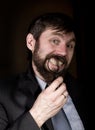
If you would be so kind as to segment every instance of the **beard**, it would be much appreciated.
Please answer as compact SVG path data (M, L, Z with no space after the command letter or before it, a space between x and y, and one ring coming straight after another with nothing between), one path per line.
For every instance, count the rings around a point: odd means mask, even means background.
M64 77L68 67L67 68L68 64L67 66L67 60L65 56L57 55L58 54L53 54L53 52L49 54L47 54L47 55L43 60L38 53L40 49L40 43L37 42L35 45L36 45L35 48L34 53L32 55L32 59L37 69L37 70L47 83L49 84L55 79L60 76ZM60 63L59 62L63 63L61 64L64 65L64 66L65 67L60 69L60 66L58 65L56 65L57 67L58 68L54 68L54 69L50 67L49 63L51 63L49 62L53 60L51 60L52 58L55 63L56 61L56 64Z

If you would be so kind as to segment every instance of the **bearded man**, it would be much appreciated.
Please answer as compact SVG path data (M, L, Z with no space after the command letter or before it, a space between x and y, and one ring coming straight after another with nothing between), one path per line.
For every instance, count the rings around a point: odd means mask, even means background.
M26 37L26 43L29 53L29 67L27 72L19 75L5 82L7 83L2 82L0 86L0 130L37 130L41 129L48 130L84 130L84 126L80 116L71 97L72 85L76 87L73 83L73 78L69 75L67 71L72 59L74 53L76 42L76 38L75 27L71 18L63 13L49 13L38 17L32 22L29 28L28 33Z

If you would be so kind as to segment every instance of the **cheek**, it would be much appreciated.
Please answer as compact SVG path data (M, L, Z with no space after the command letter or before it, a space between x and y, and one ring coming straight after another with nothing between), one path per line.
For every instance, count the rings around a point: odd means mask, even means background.
M51 50L50 47L46 46L41 46L43 47L40 47L38 54L43 58L44 58L49 54L52 52L52 48Z
M69 65L71 61L73 56L73 52L69 52L68 55L68 63Z
M46 57L49 52L47 49L43 48L38 51L38 55L43 59Z

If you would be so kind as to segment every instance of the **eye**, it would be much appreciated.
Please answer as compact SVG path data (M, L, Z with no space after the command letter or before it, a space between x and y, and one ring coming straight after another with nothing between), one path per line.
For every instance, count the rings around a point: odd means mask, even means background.
M67 44L67 48L72 49L74 49L74 44Z
M58 45L59 45L60 41L57 39L53 39L51 40L53 44Z

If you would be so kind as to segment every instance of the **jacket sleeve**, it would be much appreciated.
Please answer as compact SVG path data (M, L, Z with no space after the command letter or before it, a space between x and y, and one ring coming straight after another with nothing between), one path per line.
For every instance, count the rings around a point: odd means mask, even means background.
M1 104L0 105L0 130L40 130L40 129L37 125L33 118L30 114L31 113L27 112L19 117L17 120L12 123L12 124L8 122L8 118L6 112Z

